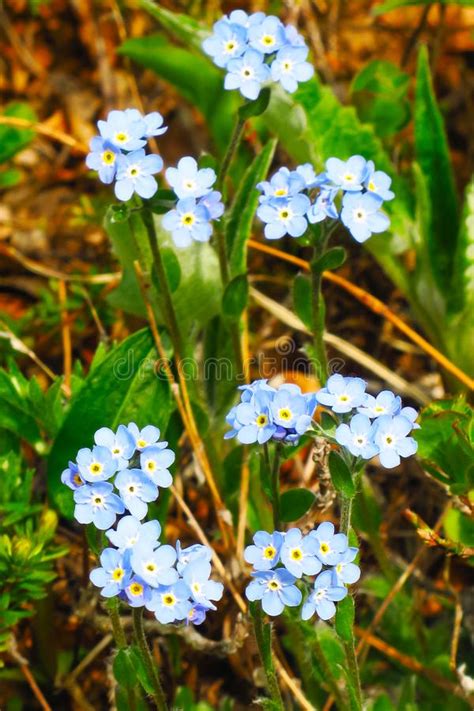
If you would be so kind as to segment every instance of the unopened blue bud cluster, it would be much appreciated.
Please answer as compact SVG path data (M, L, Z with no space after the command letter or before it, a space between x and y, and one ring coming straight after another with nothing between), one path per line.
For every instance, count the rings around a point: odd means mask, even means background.
M305 596L301 612L302 619L308 620L315 614L324 621L333 617L336 611L335 603L347 596L347 584L355 583L360 578L360 568L353 562L358 554L358 548L349 546L347 536L342 533L335 533L334 525L330 522L324 522L305 536L298 528L291 528L286 532L272 532L258 531L253 538L254 544L247 547L244 552L245 560L253 566L252 581L247 587L245 593L249 601L261 601L263 610L270 616L280 615L286 607L298 607Z
M203 48L217 66L227 70L224 85L225 89L232 90L238 89L243 96L251 101L257 99L264 84L272 82L278 83L289 93L296 91L299 83L309 80L315 74L312 65L306 61L309 51L302 36L298 33L295 27L290 25L286 26L275 16L267 16L262 12L257 12L250 15L241 10L235 10L214 24L213 34L203 42Z
M326 170L322 173L316 174L311 164L304 164L291 171L285 167L280 168L269 181L263 181L256 186L262 193L259 199L260 203L256 214L265 224L264 234L267 239L278 239L288 234L292 237L301 237L308 228L308 222L314 224L329 219L335 221L340 220L357 242L363 243L373 234L385 231L391 225L388 216L380 210L384 201L393 199L394 194L390 189L391 179L386 173L376 170L373 161L368 161L360 155L354 155L346 161L335 158L329 158L326 163Z
M100 428L94 435L95 444L92 449L82 448L76 458L62 474L61 481L74 491L75 517L82 524L93 524L100 530L104 530L111 546L104 549L100 556L100 567L93 569L90 574L91 583L101 588L101 594L108 598L116 596L133 607L144 607L155 614L156 619L162 623L181 622L201 624L209 610L216 610L214 602L219 600L224 592L222 584L211 579L211 548L198 544L183 548L178 540L175 547L160 544L161 526L157 520L143 521L148 512L148 504L158 499L159 487L169 487L173 481L168 468L174 463L175 455L160 438L160 429L150 425L140 430L134 422L126 426L121 424L115 432L108 428Z

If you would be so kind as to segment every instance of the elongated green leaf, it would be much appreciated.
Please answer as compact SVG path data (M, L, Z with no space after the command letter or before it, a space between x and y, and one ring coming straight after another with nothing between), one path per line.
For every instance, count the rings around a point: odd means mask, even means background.
M430 241L428 246L433 272L441 288L448 289L450 285L458 232L458 211L454 180L443 119L437 104L433 88L426 46L422 47L419 52L417 72L415 105L415 146L417 160L426 178L432 206L432 218L429 233Z
M311 284L309 278L303 274L298 274L295 278L293 284L293 306L296 314L311 331L312 328L312 311Z
M465 190L465 197L460 226L460 230L454 264L454 269L451 288L449 294L449 305L452 312L458 312L464 309L469 310L472 318L474 313L474 175Z
M432 0L387 0L387 1L375 7L372 12L376 16L401 8L411 6L424 6L432 3ZM474 0L439 0L439 4L447 5L452 4L468 7L474 6Z
M9 159L31 142L35 135L34 131L6 125L0 125L0 164ZM15 102L8 105L3 112L4 116L14 117L24 119L34 122L38 119L33 109L27 103Z
M349 498L354 496L356 491L354 482L350 471L346 464L339 454L332 450L329 455L328 461L332 482L336 490Z
M297 488L293 489L289 489L282 494L280 502L281 518L283 522L291 522L299 520L302 516L306 514L314 502L315 496L310 490L302 488Z
M268 106L270 98L270 93L271 91L269 87L264 87L261 91L257 99L247 102L240 107L238 113L241 120L246 120L260 115L265 111Z
M321 273L326 270L332 270L336 269L342 265L345 261L346 257L346 250L342 247L333 247L320 257L315 266L317 270Z
M342 601L338 602L336 609L335 627L338 634L341 639L346 642L350 642L353 638L353 628L355 617L355 610L354 601L351 595L349 593Z
M244 274L240 274L229 282L224 292L223 299L223 314L233 319L238 319L247 305L248 295L248 285L247 276Z
M203 40L210 35L210 30L187 15L178 13L174 13L162 7L157 3L152 0L139 0L139 6L146 11L159 22L159 24L173 36L182 41L185 46L189 46L201 51Z
M73 503L70 493L60 480L61 471L67 466L69 460L75 460L78 449L92 446L94 433L99 427L106 426L113 428L134 421L141 427L147 424L153 424L165 431L172 409L172 402L167 381L155 373L156 352L148 328L132 335L112 350L89 375L75 398L60 430L48 460L48 493L64 515L71 515Z
M276 146L276 140L270 140L248 168L236 194L226 222L225 228L228 251L230 256L231 274L236 275L246 271L247 241L250 235L254 216L258 205L258 192L256 188L257 183L265 179L272 161Z

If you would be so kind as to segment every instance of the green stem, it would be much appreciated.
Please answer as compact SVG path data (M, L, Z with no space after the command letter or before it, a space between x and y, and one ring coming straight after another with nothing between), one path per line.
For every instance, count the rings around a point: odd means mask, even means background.
M224 156L219 174L217 187L222 193L224 203L226 199L226 188L225 181L229 170L242 136L245 122L238 114L226 152ZM223 287L225 289L231 278L227 249L226 234L224 227L225 222L220 224L216 223L215 231L220 270ZM240 326L239 321L232 321L228 324L236 363L236 367L239 375L244 374L244 367L242 350Z
M239 144L241 140L246 120L241 118L240 114L238 114L233 128L229 143L226 150L219 173L218 182L218 188L222 193L225 199L225 181L231 164Z
M272 463L268 443L264 443L263 448L265 464L271 493L270 502L272 506L274 530L279 530L281 524L280 519L280 501L279 478L279 468L281 451L281 447L279 443L276 446Z
M354 641L354 634L352 629L350 639L342 639L348 666L348 673L351 679L357 705L358 711L362 710L362 695L359 670ZM341 493L340 502L340 531L349 537L351 522L352 505L354 497L347 497ZM362 469L357 469L353 474L353 478L356 490L359 488L360 479L362 475Z
M159 246L152 213L145 207L142 208L142 218L147 234L149 244L153 259L153 266L162 299L164 315L169 332L172 340L176 356L179 361L183 354L183 341L174 307L171 293Z
M115 643L118 649L122 649L127 646L127 642L124 630L121 623L119 613L119 605L117 597L108 598L105 604L111 621L112 631Z
M281 452L281 445L277 442L275 449L273 464L271 471L271 481L273 505L273 518L274 528L276 531L280 529L281 524L280 497L280 483L279 476Z
M155 662L153 658L145 636L143 624L143 608L133 608L133 624L136 641L139 649L140 656L146 670L148 678L152 684L154 690L152 696L156 707L158 711L168 711L168 707Z
M312 327L316 360L317 373L316 374L321 384L324 385L327 378L327 359L326 348L324 343L325 311L324 301L322 293L322 272L319 266L319 261L325 250L326 242L323 232L319 235L314 237L313 244L313 255L310 263L311 273L312 317Z
M340 504L340 525L339 530L347 536L348 536L350 528L351 517L352 507L352 503L353 499L342 494L341 493Z
M260 603L252 603L250 607L254 625L255 636L262 664L264 669L267 686L267 691L269 696L275 704L275 708L284 711L284 707L277 679L272 657L271 626L263 621L263 614Z
M117 649L125 649L127 646L126 636L120 620L119 609L119 603L116 597L108 598L105 604L111 621L112 633ZM125 686L125 691L130 711L135 711L136 707L136 691Z

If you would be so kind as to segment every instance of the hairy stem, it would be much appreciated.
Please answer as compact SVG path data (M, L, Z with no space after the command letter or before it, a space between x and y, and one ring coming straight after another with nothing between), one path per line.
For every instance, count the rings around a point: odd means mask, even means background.
M117 649L123 649L127 647L127 639L120 619L119 610L119 603L118 598L114 597L107 599L106 606L111 622L113 638ZM125 690L130 711L135 711L136 708L137 694L135 690L126 687Z
M279 530L281 524L280 497L280 483L279 476L281 453L281 445L277 443L275 450L272 469L271 470L271 480L273 504L273 521L275 530Z
M152 694L153 700L158 711L168 711L168 707L155 662L153 658L145 636L143 624L143 608L133 608L133 624L135 637L139 650L141 659L147 672L147 676L152 684L154 690Z
M268 694L277 709L284 711L284 707L277 679L272 657L271 628L269 624L264 622L262 609L259 602L251 605L251 610L254 626L255 636L266 679Z

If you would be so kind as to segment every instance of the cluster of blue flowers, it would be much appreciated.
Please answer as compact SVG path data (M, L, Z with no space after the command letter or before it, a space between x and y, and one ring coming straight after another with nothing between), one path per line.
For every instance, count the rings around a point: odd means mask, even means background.
M298 386L293 384L284 384L277 388L271 387L265 379L260 379L248 385L239 386L241 393L241 402L232 408L225 419L232 429L224 435L226 439L236 437L242 444L249 444L257 442L263 444L271 439L282 442L296 444L311 425L313 413L317 405L315 393L303 394Z
M210 168L199 169L196 160L191 157L187 156L180 159L176 167L171 167L166 170L165 175L167 180L177 197L176 207L163 216L162 226L171 233L174 243L179 247L188 247L192 241L203 242L209 241L212 233L211 220L220 218L224 212L224 206L221 200L221 193L211 189L216 180L216 172Z
M143 519L148 511L148 503L155 501L159 494L159 487L165 488L173 484L169 468L175 460L175 453L166 447L168 443L159 441L160 433L159 429L150 425L140 430L134 422L126 426L121 424L116 432L106 427L100 429L94 434L94 447L80 449L74 462L69 462L69 466L61 475L62 482L74 490L75 510L74 514L77 521L83 524L93 523L99 530L105 530L114 525L117 515L123 514L126 509L139 520ZM115 477L113 484L110 480ZM114 486L118 493L114 493Z
M244 553L246 561L253 565L252 581L247 587L245 593L248 600L253 601L260 600L264 611L269 615L276 616L282 613L285 607L297 607L303 599L302 589L308 593L301 611L302 619L308 620L315 614L324 621L333 617L336 611L335 602L342 600L347 594L347 584L355 583L360 578L360 568L353 562L358 553L358 548L349 546L347 536L341 533L336 533L332 523L325 522L304 536L298 528L292 528L285 533L276 531L271 534L264 531L258 531L253 538L254 544L247 547ZM316 576L311 588L308 576Z
M256 215L265 223L264 235L268 239L278 239L287 234L293 237L301 237L306 231L309 223L318 223L328 218L332 220L340 220L358 243L364 242L374 233L384 232L390 224L389 218L380 209L384 201L393 199L394 193L390 190L391 178L384 172L375 170L374 163L357 154L345 161L335 158L328 159L324 173L316 174L311 164L304 164L291 171L285 167L279 169L270 180L259 183L257 187L262 193ZM336 205L336 199L341 193L340 205Z
M205 620L208 611L216 609L214 602L221 599L224 585L211 579L211 551L207 546L195 544L183 549L177 540L176 548L158 541L162 528L156 519L141 523L135 516L127 515L120 519L116 528L107 531L106 536L115 547L106 547L99 558L101 566L91 570L90 577L91 582L101 589L102 596L107 597L117 596L133 607L144 607L155 614L156 619L163 624L182 621L199 625Z
M275 16L267 16L262 12L257 12L250 15L241 10L235 10L214 24L213 35L203 41L203 48L217 66L227 70L224 85L225 89L232 90L238 89L245 98L254 100L258 97L263 84L267 82L278 82L289 93L296 91L299 82L307 81L313 76L314 70L311 64L306 61L309 51L302 36L298 32L294 26L286 26Z
M402 457L409 457L417 452L417 443L409 434L420 427L416 422L418 413L413 407L403 407L401 398L390 391L384 390L375 397L365 392L367 384L363 379L335 374L330 377L325 386L316 393L318 403L330 409L344 420L337 426L334 439L354 456L366 460L378 455L382 465L388 469L399 465ZM349 420L347 415L352 415Z
M93 137L90 142L90 152L86 158L86 165L99 173L99 179L106 184L110 184L115 180L114 190L117 198L122 201L128 201L134 193L143 198L150 198L156 193L158 186L154 175L162 170L164 160L157 154L146 154L144 149L149 138L161 135L168 129L163 126L163 118L159 112L152 112L144 116L136 109L127 109L123 111L115 110L110 111L106 120L98 120L99 136Z
M157 499L160 487L169 487L173 481L169 469L176 457L165 441L159 442L160 430L150 425L140 430L134 422L127 426L120 425L115 433L110 428L101 428L94 435L95 444L92 449L82 448L77 457L62 474L61 479L74 493L76 519L83 524L93 523L98 529L103 530L113 547L104 548L100 556L101 566L92 570L90 576L92 583L100 588L104 597L118 597L133 607L144 607L155 614L157 621L168 623L184 620L188 623L202 624L208 611L217 609L213 603L221 598L223 593L223 585L210 579L212 551L206 546L195 544L183 549L178 540L175 547L160 544L161 527L157 519L141 523L147 514L149 503ZM113 484L109 481L113 476L118 495L113 492ZM115 526L117 515L126 513Z

